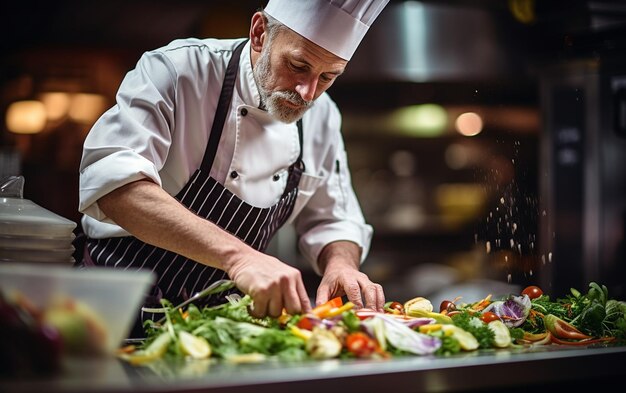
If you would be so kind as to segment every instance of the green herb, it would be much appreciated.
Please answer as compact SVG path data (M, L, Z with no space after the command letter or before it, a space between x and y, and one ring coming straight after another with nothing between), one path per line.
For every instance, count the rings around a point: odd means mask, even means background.
M521 328L509 328L509 333L510 331L511 338L513 341L518 339L522 339L524 336L524 330Z
M457 326L470 333L475 337L479 344L479 348L493 348L495 339L493 331L483 322L466 311L460 313L452 316L453 323Z
M551 301L550 297L546 295L543 295L535 299L531 300L531 305L533 310L537 311L544 315L551 314L556 316L564 320L571 320L572 307L571 306L571 301L563 300Z
M438 337L441 341L441 345L439 349L435 353L435 355L446 356L455 354L460 352L461 348L460 344L458 340L452 336L446 336L443 331L444 330L440 330L429 334Z

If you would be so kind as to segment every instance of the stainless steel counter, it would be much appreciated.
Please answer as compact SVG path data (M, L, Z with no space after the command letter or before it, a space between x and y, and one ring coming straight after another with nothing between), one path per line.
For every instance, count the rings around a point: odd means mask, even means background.
M599 388L621 384L626 373L626 347L584 348L559 347L555 345L529 349L478 351L447 357L410 357L387 360L334 360L287 364L275 362L236 365L218 361L156 362L149 366L134 367L115 359L67 359L62 373L54 377L25 380L0 380L0 392L35 392L39 393L94 392L223 392L235 393L254 392L299 392L367 392L390 393L413 392L496 391L542 391L592 387Z

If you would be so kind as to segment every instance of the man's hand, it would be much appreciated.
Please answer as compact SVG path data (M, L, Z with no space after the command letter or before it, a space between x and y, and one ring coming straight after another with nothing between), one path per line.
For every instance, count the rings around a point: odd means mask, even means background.
M253 316L258 317L270 316L277 317L281 315L283 307L290 315L309 312L312 308L299 270L288 265L273 257L252 250L250 254L244 253L238 256L236 261L228 265L227 273L241 291L251 296L254 301L254 308L250 311Z
M349 301L355 304L356 308L366 307L382 312L385 301L383 289L381 285L372 282L364 272L359 271L360 249L354 242L341 241L328 244L322 251L319 258L320 267L323 272L322 280L318 288L316 301L317 305L323 304L333 297L346 295Z

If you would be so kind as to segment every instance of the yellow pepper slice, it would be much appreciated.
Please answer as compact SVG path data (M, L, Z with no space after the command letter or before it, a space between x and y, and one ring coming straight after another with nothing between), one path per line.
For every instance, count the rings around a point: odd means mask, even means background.
M328 311L322 318L331 318L335 316L340 315L344 312L349 310L353 308L354 304L353 303L349 301L342 305L343 306L333 308Z
M427 324L429 325L425 325L419 326L419 331L420 333L424 333L426 334L432 332L437 331L442 329L442 324Z
M298 328L298 327L294 325L290 327L290 329L291 333L305 341L308 341L312 335L312 331Z

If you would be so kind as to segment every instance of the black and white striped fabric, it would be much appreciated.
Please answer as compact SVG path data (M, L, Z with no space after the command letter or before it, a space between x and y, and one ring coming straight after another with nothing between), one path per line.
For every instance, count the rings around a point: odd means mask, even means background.
M125 237L102 239L88 239L86 244L89 255L94 265L124 269L148 269L156 273L158 277L155 290L155 301L149 303L157 303L158 298L163 297L176 303L185 300L211 283L227 277L224 271L201 264L172 252L145 243L134 237ZM285 223L292 211L297 194L297 188L293 188L282 197L278 203L268 208L255 207L241 200L201 169L197 169L187 186L175 197L183 204L200 216L209 220L230 233L236 236L257 250L264 251L276 231ZM208 296L205 300L205 304L210 304L213 296L218 302L222 300L225 293ZM294 171L291 176L298 176L302 173Z

